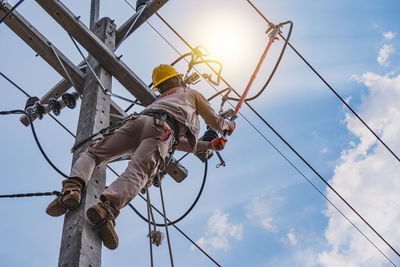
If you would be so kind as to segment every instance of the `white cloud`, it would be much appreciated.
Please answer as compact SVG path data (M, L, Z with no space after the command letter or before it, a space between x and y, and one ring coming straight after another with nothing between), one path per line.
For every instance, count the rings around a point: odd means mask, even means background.
M278 230L274 223L273 215L274 211L274 207L276 207L278 203L282 202L284 198L275 197L273 196L268 199L262 199L259 197L254 197L249 205L246 207L247 211L247 218L253 222L259 225L264 229L270 232L277 232Z
M400 229L398 225L400 218L400 199L399 195L400 189L400 165L393 157L357 119L347 113L345 121L348 129L359 138L359 142L352 144L350 148L342 151L339 164L335 168L334 175L330 183L350 203L359 211L361 215L396 248L400 247ZM364 73L358 80L370 89L368 95L362 97L362 102L358 109L359 113L367 122L396 153L400 154L400 104L400 75L396 76L390 74L383 76L372 73ZM319 253L317 257L319 265L332 267L339 266L381 266L388 263L386 259L339 214L329 205L326 214L329 218L329 222L325 232L325 236L331 248ZM341 209L359 226L363 229L366 233L386 254L391 250L377 238L352 212L340 205ZM338 198L328 190L328 197L333 200Z
M201 237L196 243L203 248L207 248L211 250L220 250L218 249L228 250L230 247L230 239L232 238L238 240L242 240L243 228L241 224L237 225L231 224L228 220L229 214L223 213L217 208L212 216L208 219L208 228L205 237ZM191 248L194 249L194 246Z
M287 234L287 238L288 238L290 244L293 246L297 245L298 241L296 236L294 232L294 231L293 227Z
M394 53L394 49L392 44L384 44L382 48L380 48L378 57L377 58L377 62L382 66L387 66L389 65L388 60L391 54L392 55Z
M398 33L394 33L390 31L386 32L384 32L383 35L386 41L387 39L388 41L394 39L397 34Z
M329 150L328 148L323 148L321 151L322 154L326 154Z

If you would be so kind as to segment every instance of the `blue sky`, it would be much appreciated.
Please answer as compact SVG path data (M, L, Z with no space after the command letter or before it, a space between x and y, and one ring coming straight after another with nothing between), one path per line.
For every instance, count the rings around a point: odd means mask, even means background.
M375 249L346 221L269 145L240 117L236 129L222 154L228 166L216 169L217 159L212 157L206 188L196 208L178 226L203 247L223 266L392 266L385 258ZM399 164L348 112L325 86L288 47L275 77L266 92L252 104L290 143L360 211L395 248L400 248L400 230L396 227L400 218L398 193L399 189ZM254 4L274 23L291 20L295 23L291 42L344 98L366 119L396 153L400 154L399 132L400 96L400 31L398 20L400 5L397 0L369 1L293 1L255 1ZM267 25L244 0L193 1L171 0L160 10L160 14L193 45L202 45L209 49L211 56L224 64L223 76L241 93L244 89L268 40L264 33ZM51 197L27 199L2 199L0 209L3 218L0 223L0 235L5 242L0 243L0 266L53 266L57 264L63 219L48 217L44 211ZM20 123L17 116L1 117L2 129L0 135L2 182L0 194L59 190L62 178L50 168L40 154L28 129ZM3 23L0 28L2 58L0 70L32 95L42 97L61 77ZM146 83L150 83L152 69L158 64L171 62L179 56L147 25L142 25L116 52ZM114 252L103 248L102 266L149 266L147 227L129 208L123 209L117 223L120 245ZM173 219L181 215L194 199L201 184L203 164L192 156L182 161L191 173L183 183L177 184L171 179L165 179L164 186L168 217ZM242 113L337 205L399 266L400 260L365 227L318 179L257 117L245 106ZM50 158L65 172L69 172L72 158L70 149L75 141L47 115L43 120L35 122L39 138ZM25 1L18 10L60 50L76 64L82 60L66 33L33 1ZM214 266L211 262L178 233L170 229L176 266ZM109 16L119 26L134 13L124 1L103 1L100 16ZM24 108L26 97L1 78L2 96L0 110ZM253 93L263 85L283 43L280 39L273 46L253 86ZM189 50L156 17L149 20L182 54ZM71 1L64 3L87 24L90 1ZM70 129L75 132L80 107L73 110L64 110L59 118ZM154 249L156 266L169 266L168 248L165 241L162 246ZM202 81L194 87L207 97L214 92ZM129 97L129 93L114 79L113 92ZM139 199L134 199L132 204L144 211L146 205ZM123 172L126 162L111 164L119 172ZM152 198L159 207L158 192L152 189ZM108 172L107 183L113 182L115 176ZM212 102L214 109L219 109L220 99ZM187 67L181 63L179 70L184 73ZM116 100L123 108L127 103Z

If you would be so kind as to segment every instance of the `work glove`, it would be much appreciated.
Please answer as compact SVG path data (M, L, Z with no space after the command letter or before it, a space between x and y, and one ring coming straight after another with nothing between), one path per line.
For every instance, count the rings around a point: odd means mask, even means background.
M228 140L224 137L221 137L217 138L211 141L211 144L212 150L220 151L223 150L225 145Z
M230 129L228 131L228 136L232 136L231 135L233 132L236 126L236 123L232 121L232 125Z
M235 122L232 121L232 124L230 128L226 130L223 131L224 136L228 135L228 137L229 135L230 137L233 132L236 126Z

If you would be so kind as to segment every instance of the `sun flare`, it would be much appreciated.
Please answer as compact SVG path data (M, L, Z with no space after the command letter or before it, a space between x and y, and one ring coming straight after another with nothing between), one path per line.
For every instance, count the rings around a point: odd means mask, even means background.
M259 27L254 26L251 20L244 16L236 16L228 13L210 13L198 23L196 23L197 27L196 32L196 39L201 40L201 44L211 53L208 58L220 61L223 65L225 74L227 71L232 75L236 75L254 61L253 54L258 52L256 48L255 44L262 44L264 40L264 36Z

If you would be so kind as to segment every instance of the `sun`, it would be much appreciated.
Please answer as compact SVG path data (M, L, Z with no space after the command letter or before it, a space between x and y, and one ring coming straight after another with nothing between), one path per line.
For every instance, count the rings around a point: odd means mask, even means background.
M264 32L255 27L251 20L245 17L237 15L233 15L228 12L226 13L210 14L199 23L201 27L197 28L196 35L196 39L201 40L201 44L208 50L210 54L208 58L220 61L223 65L224 73L228 72L232 75L237 75L245 68L247 68L254 63L253 54L259 52L255 48L255 43L258 42L262 44L264 41Z

